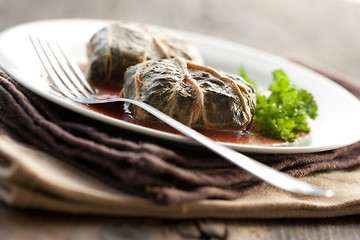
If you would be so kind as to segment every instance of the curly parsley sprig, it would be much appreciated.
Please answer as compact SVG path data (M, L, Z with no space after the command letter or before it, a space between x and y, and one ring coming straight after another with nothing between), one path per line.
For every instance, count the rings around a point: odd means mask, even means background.
M290 83L290 80L283 70L275 70L273 73L273 82L269 89L272 94L268 97L257 94L257 103L254 120L258 123L261 133L266 136L276 139L286 140L284 141L292 142L296 140L300 132L309 132L310 128L308 122L308 118L315 119L317 116L317 112L318 108L312 94L303 89L296 89L295 86ZM252 82L247 75L243 67L239 67L239 74L246 80Z

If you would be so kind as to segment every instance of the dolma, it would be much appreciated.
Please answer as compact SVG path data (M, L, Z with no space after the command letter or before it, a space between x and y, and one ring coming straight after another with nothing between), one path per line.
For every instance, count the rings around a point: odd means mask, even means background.
M124 73L128 67L147 60L168 59L178 56L202 64L202 59L196 48L184 40L172 35L168 32L157 28L139 24L122 22L118 22L102 29L95 33L88 44L87 51L88 58L90 62L90 68L88 72L88 77L90 81L103 85L110 86L116 86L122 88Z
M200 65L182 58L174 58L172 59L151 60L129 67L125 74L124 97L141 101L146 103L156 108L177 120L191 127L203 129L234 130L244 130L248 129L253 120L256 103L255 89L241 77L216 70L212 68ZM156 122L157 120L148 113L140 108L129 104L125 106L137 119Z

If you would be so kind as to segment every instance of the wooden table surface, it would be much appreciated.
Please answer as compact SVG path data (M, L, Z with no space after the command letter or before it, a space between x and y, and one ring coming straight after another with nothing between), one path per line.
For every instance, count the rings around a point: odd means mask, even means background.
M360 78L360 1L352 0L345 1L329 0L279 0L275 1L265 0L184 0L180 1L162 0L128 0L0 0L0 31L12 26L25 22L53 18L100 18L126 20L154 24L216 36L280 55L296 54L313 60L335 71L344 73L358 82ZM172 220L93 216L79 216L45 212L14 209L0 203L0 239L162 239L360 239L360 216L354 216L325 219L269 219L211 220L207 219L197 220Z

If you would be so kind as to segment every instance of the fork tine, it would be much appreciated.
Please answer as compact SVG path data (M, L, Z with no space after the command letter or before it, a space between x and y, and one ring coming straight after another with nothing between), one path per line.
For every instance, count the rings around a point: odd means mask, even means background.
M79 67L75 68L76 64L65 55L64 51L56 41L52 41L29 35L44 67L57 88L66 96L72 98L93 98L92 94L96 92L91 86L87 87L85 85L87 82ZM70 61L73 66L69 67Z
M54 57L61 68L65 73L68 77L66 79L62 79L64 83L68 85L71 90L76 93L79 97L87 97L87 98L91 97L92 93L92 91L88 89L82 84L82 80L80 80L79 74L74 74L74 69L69 66L69 62L66 58L59 46L58 42L54 41L47 40L47 43ZM81 73L82 78L84 78L82 74ZM84 81L86 81L85 78Z
M43 45L39 38L33 35L29 35L30 39L39 58L50 78L50 79L58 90L67 97L72 98L74 97L74 95L69 89L62 81L59 76L55 71L49 59L44 50Z
M63 56L69 64L69 67L74 71L72 71L80 81L86 90L93 94L97 92L96 91L88 82L85 78L84 75L78 65L78 64L75 63L73 59L65 48L58 42L56 42L56 44Z
M74 77L66 62L62 60L60 56L52 46L49 41L50 40L42 39L38 37L38 38L43 50L51 65L54 70L66 87L77 97L83 97L82 91L77 88L78 86L73 82L78 83L77 79L71 77Z

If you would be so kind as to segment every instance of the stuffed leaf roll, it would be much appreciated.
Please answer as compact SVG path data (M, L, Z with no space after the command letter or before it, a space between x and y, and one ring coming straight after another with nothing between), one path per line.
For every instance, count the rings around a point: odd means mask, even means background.
M164 31L157 28L139 24L132 23L118 22L102 29L95 33L88 44L88 58L90 62L90 68L88 73L88 77L90 81L104 85L111 86L117 86L121 88L123 84L124 73L128 67L147 60L166 59L170 59L178 56L202 64L202 59L196 48L191 45L187 42Z
M175 119L191 127L210 129L227 129L244 130L248 128L253 120L256 103L255 89L239 76L229 74L180 58L172 58L174 59L151 60L129 67L125 74L125 83L123 91L124 97L142 101L160 110ZM142 120L151 121L159 121L143 110L133 105L126 105L135 117Z

